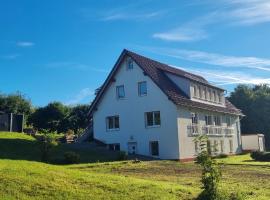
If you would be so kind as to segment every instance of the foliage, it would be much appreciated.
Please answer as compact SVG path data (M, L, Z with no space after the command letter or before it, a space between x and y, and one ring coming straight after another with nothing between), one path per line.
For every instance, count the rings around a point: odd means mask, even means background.
M70 107L62 104L63 103L57 102L52 102L51 104L50 102L47 106L41 107L36 109L34 113L30 116L29 121L37 130L46 129L53 132L56 131L59 133L63 132L67 132L68 130L72 130L76 133L74 134L79 134L87 127L89 123L89 119L88 115L89 107L88 105L78 105L74 107Z
M64 119L68 116L69 112L69 108L59 102L52 102L54 103L49 103L47 106L38 108L29 118L29 122L32 123L35 128L39 130L44 129L49 130L47 131L53 132L57 131L59 133L64 131L65 127L63 123Z
M199 199L210 200L215 200L219 199L218 186L219 180L220 182L221 173L220 169L218 165L214 159L213 160L210 153L209 155L209 150L207 147L207 143L208 139L206 135L201 135L195 138L196 142L198 142L200 147L200 152L197 157L196 160L198 164L202 167L202 177L201 181L203 185L203 190L199 198Z
M119 151L118 157L117 160L122 161L123 160L127 160L128 156L126 152L124 151Z
M65 163L70 164L74 164L79 163L80 159L80 155L72 151L69 151L64 153Z
M41 143L41 160L44 162L48 162L50 157L51 152L53 147L57 146L57 142L56 142L54 134L48 132L43 130L44 131L40 141Z
M257 161L270 161L270 152L265 152L253 151L255 152L251 152L250 157L251 155L251 158Z
M241 128L243 133L260 133L265 134L266 148L270 150L270 122L269 124L270 118L270 87L267 85L258 85L254 86L242 85L238 85L235 89L230 95L229 100L246 115L241 121Z
M68 123L68 128L73 130L76 133L74 134L79 134L83 131L81 130L84 129L88 126L89 122L89 118L88 114L90 106L88 105L78 105L76 106L71 108L71 111L69 115L66 119Z

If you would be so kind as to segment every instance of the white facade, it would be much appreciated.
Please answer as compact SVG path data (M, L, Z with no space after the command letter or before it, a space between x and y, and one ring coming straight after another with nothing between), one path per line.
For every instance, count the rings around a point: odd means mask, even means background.
M144 75L143 70L133 61L133 69L127 69L127 56L114 77L114 81L110 83L98 105L95 112L93 112L93 124L94 138L106 144L120 145L120 150L132 153L149 156L157 157L163 159L188 159L193 158L196 154L196 148L193 140L196 133L190 133L190 125L192 124L191 113L197 113L198 117L198 124L196 124L198 130L205 130L205 115L220 116L222 120L216 135L209 133L209 140L224 146L219 148L219 153L233 154L241 152L241 141L239 117L236 115L229 115L232 120L232 125L228 128L225 122L226 115L222 113L215 113L204 110L193 110L189 108L175 105L153 81L148 76ZM169 78L185 92L190 96L190 81L170 74L166 74ZM160 125L149 127L146 124L146 112L152 112L159 111L160 115ZM146 81L147 89L147 94L142 96L138 95L138 83ZM117 98L117 86L124 86L124 98ZM153 153L153 143L158 144L158 153ZM210 131L217 126L213 125L208 127ZM228 135L225 133L227 129L231 130ZM108 117L112 117L110 123ZM112 128L107 126L112 126L116 126ZM112 119L114 115L116 118Z
M265 142L264 135L262 134L254 134L250 135L242 135L242 147L244 151L265 151Z

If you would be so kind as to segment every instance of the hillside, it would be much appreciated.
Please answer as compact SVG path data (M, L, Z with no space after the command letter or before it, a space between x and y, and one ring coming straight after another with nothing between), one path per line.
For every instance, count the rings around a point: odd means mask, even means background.
M40 156L38 143L33 137L15 133L0 133L0 199L193 199L200 193L200 170L197 165L190 163L182 163L171 161L152 161L136 163L132 161L86 163L84 158L85 164L67 165L55 165L38 162ZM255 162L248 161L248 155L234 157L219 160L228 163L223 166L223 179L220 187L227 191L232 192L238 191L244 194L246 199L255 199L268 200L270 197L270 165L267 163L260 163L257 166ZM84 153L91 157L98 159L98 152L88 150ZM61 146L57 156L70 147ZM106 156L101 154L101 160L106 161ZM107 159L111 161L112 157L108 155ZM229 164L234 160L235 164Z

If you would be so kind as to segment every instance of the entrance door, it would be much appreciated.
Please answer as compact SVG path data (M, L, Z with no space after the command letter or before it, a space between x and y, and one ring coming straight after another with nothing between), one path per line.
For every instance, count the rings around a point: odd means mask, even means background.
M264 151L264 146L263 137L259 137L259 150L260 152Z
M135 142L129 142L128 145L128 153L131 154L136 154L137 152L137 143Z

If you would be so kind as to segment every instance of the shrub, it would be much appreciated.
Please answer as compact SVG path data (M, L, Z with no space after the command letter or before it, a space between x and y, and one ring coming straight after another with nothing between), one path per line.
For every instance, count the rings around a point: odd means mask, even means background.
M53 134L47 133L43 133L45 134L41 135L40 140L41 146L40 144L41 148L41 161L46 162L50 161L49 160L52 148L58 145L58 144L55 139L55 136Z
M215 157L217 158L227 158L229 156L226 154L220 154Z
M270 152L263 152L255 151L250 154L250 155L253 160L258 161L270 161Z
M80 155L72 151L68 151L70 152L66 152L64 153L65 163L70 164L74 164L79 163L80 159Z
M198 142L200 147L200 152L197 157L196 162L201 166L202 170L202 176L201 181L203 186L202 187L203 190L198 199L209 200L215 200L219 199L219 195L218 186L221 176L221 173L220 168L216 162L215 161L211 156L208 150L208 146L207 143L208 139L207 136L202 135L195 138L195 142Z
M124 151L119 151L119 153L117 159L117 160L122 161L123 160L127 160L128 157L126 152Z

